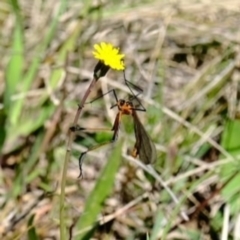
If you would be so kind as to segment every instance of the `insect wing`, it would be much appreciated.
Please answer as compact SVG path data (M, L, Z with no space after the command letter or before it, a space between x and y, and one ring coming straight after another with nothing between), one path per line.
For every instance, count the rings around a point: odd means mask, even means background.
M140 158L145 164L149 164L155 162L157 154L156 153L156 148L154 144L148 135L144 127L140 121L136 113L134 112L133 116L134 118L134 128L136 140L135 147L136 151L137 149L137 155L138 153Z

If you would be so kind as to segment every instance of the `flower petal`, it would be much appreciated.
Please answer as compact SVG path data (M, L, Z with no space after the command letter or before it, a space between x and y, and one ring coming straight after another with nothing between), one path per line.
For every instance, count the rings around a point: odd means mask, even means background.
M125 66L124 65L123 60L125 56L124 54L120 54L119 49L120 48L115 48L112 44L103 42L99 43L101 44L94 44L94 49L96 50L92 52L95 58L101 61L107 66L108 66L113 69L120 70L124 70Z

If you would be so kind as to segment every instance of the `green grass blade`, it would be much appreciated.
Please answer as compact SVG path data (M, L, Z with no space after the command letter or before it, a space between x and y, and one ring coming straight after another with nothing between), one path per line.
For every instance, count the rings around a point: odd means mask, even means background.
M160 210L159 209L156 215L153 228L151 233L150 240L156 240L158 239L158 235L161 228L162 230L163 224L164 226L163 222L165 219L165 218L162 211Z
M239 139L240 127L240 121L238 120L227 120L227 121L225 125L222 140L221 144L223 148L224 148L230 152L232 154L238 156L236 155L240 154L240 143Z
M12 56L10 57L8 65L6 71L6 84L4 94L4 105L6 113L9 115L9 119L11 123L16 124L17 120L18 119L15 119L13 115L15 111L15 106L11 102L11 98L16 91L18 86L22 79L22 73L24 62L23 52L24 52L22 23L22 19L20 13L19 5L17 0L12 0L11 2L13 11L15 14L15 27L13 31L13 35L11 47L12 51Z
M28 223L28 228L29 226L28 233L28 240L37 240L39 239L37 235L36 230L33 224L34 224L34 215L32 215L29 220Z
M237 158L240 154L240 143L239 139L240 127L240 121L238 120L230 120L230 119L226 121L224 128L221 145L235 158L236 156L236 161L228 163L226 166L221 169L220 175L223 182L228 180L232 176L234 176L235 172L238 171L239 167L239 162ZM238 212L240 208L238 194L239 196L239 187L240 175L236 174L224 188L221 193L223 197L228 203L231 207L231 213Z
M121 161L121 157L122 143L120 143L114 150L109 159L107 164L102 172L96 185L94 189L87 200L84 212L79 220L77 224L77 231L82 233L75 239L89 239L93 232L93 229L97 219L97 217L101 211L103 202L111 192L115 178L116 173L118 170ZM88 228L88 232L84 231ZM91 229L89 232L89 227Z
M59 65L64 65L67 57L67 54L73 51L74 51L75 45L80 32L81 27L80 23L77 23L73 31L69 36L68 38L59 49L58 58L56 64ZM58 68L53 70L49 80L49 84L51 89L55 89L58 85L59 82L62 78L63 74L65 74L65 69L63 68Z
M5 127L6 119L7 118L5 113L4 109L1 109L0 112L0 152L2 151L3 143L4 145L6 135L6 131Z
M27 136L30 134L43 126L47 119L49 119L52 115L55 109L55 106L51 105L50 106L42 107L41 111L40 112L36 112L35 117L34 115L28 116L22 116L22 118L18 121L18 125L12 126L13 127L7 129L7 136L8 138L6 142L11 143L15 142L15 144L11 144L11 150L15 150L19 147L17 141L18 143L17 139L22 135L23 136Z
M61 4L60 5L57 13L53 20L50 24L47 35L46 36L42 44L36 50L36 57L34 58L22 80L22 87L21 91L23 92L27 92L28 91L37 72L41 63L41 61L40 54L44 53L46 50L53 37L57 27L61 14L65 11L67 2L66 0L61 0ZM22 111L22 110L24 103L24 99L20 99L20 100L16 102L13 106L14 106L14 110L12 114L12 119L13 123L17 123L17 122Z

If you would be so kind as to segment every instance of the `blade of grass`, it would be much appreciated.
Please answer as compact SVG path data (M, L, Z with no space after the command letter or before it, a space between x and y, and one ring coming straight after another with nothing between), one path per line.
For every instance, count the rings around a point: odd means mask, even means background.
M35 115L27 116L27 114L21 118L21 122L19 119L19 125L12 126L11 128L7 127L7 144L5 144L9 147L5 149L5 152L17 150L21 145L23 141L18 141L19 136L27 136L38 129L42 127L46 121L53 114L55 107L56 106L50 105L51 106L42 107L40 110L36 109L36 113Z
M75 45L81 29L81 25L79 21L74 28L72 32L68 37L61 47L60 47L57 60L56 65L64 65L65 61L66 63L67 54L74 51ZM65 75L65 69L63 68L58 68L53 70L49 81L49 85L51 89L55 89L58 84L59 80L61 80L63 75L64 73Z
M223 148L224 148L227 150L232 154L238 156L236 155L240 154L240 143L239 139L240 125L240 121L238 120L227 120L225 124L222 140L221 144Z
M119 145L115 148L108 161L108 162L103 170L95 187L86 201L86 205L84 211L76 226L80 233L76 239L89 239L93 233L97 218L103 206L102 206L104 201L111 192L113 187L114 182L116 173L120 165L121 159L122 140ZM86 233L85 229L89 230ZM89 228L90 226L90 231Z
M15 111L15 105L11 103L11 99L12 95L16 92L18 85L22 79L22 73L24 62L23 52L24 52L23 38L22 19L18 2L17 0L12 0L11 3L13 11L15 15L15 26L13 31L13 35L11 47L12 51L12 55L10 58L6 71L6 84L4 94L4 108L9 117L9 121L13 124L17 124L17 119L14 118L13 114Z
M3 108L2 110L1 108L0 113L0 152L2 152L2 148L4 144L6 135L6 132L5 125L7 117Z
M222 138L221 144L223 148L225 148L231 154L236 158L236 160L223 167L220 173L221 175L221 179L228 180L229 176L233 176L233 174L235 174L236 169L239 169L239 162L237 159L240 154L240 144L239 139L240 125L240 121L238 120L232 120L228 119L225 123ZM237 196L238 196L239 192L239 187L240 175L238 174L222 189L221 193L226 202L231 206L231 212L234 213L234 211L239 211L239 200Z
M44 52L48 46L54 36L57 26L59 22L59 19L61 15L65 10L66 9L67 1L65 0L61 0L60 3L57 13L54 18L50 24L48 31L44 40L42 44L36 49L36 53L37 55L33 60L28 69L29 69L23 77L22 80L22 86L21 90L22 92L26 92L28 91L41 63L41 59L39 55L40 54ZM24 99L19 99L13 106L12 116L11 117L12 121L15 125L18 121L20 114L21 114L24 102Z
M162 211L160 210L159 209L156 215L153 228L151 233L150 240L156 240L158 239L158 235L160 230L163 226L163 221L166 221Z
M39 238L37 235L36 230L33 224L34 224L34 217L36 216L32 215L29 220L28 223L28 228L29 226L28 233L28 239L31 240L38 240Z

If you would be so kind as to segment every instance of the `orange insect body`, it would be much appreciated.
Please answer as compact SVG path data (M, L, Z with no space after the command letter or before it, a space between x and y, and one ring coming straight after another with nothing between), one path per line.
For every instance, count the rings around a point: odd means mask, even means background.
M139 111L146 111L137 98L136 94L134 96L139 102L143 108L136 108L131 100L127 101L122 99L118 100L115 91L111 89L108 93L112 91L114 94L117 103L110 108L118 107L118 112L115 119L112 129L113 133L112 139L109 141L90 148L84 152L80 155L79 159L80 177L82 174L82 162L83 158L86 154L88 152L110 143L116 141L118 137L118 134L121 121L123 115L131 115L133 119L134 129L136 141L131 155L136 158L138 155L142 161L146 164L153 163L156 159L157 154L156 153L156 149L154 144L147 133L144 127L140 121L136 112ZM88 130L77 126L70 129L73 131L79 131Z
M156 160L156 149L154 144L148 135L144 127L140 121L137 114L132 102L123 100L121 100L123 99L119 100L117 104L119 111L115 119L115 121L112 130L114 131L113 140L116 140L122 115L130 115L133 117L134 123L134 129L136 141L131 155L136 158L139 154L140 160L147 164L152 163Z

